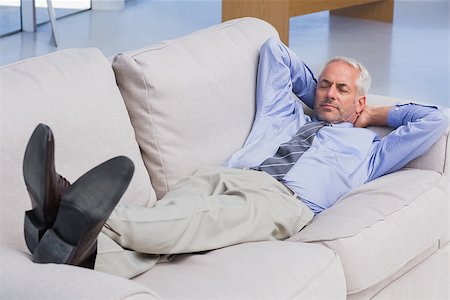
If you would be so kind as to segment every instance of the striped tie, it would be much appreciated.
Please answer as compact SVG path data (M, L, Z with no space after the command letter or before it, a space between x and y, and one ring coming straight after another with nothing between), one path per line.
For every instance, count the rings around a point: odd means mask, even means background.
M264 171L271 175L276 179L281 180L285 175L289 171L304 152L310 147L315 136L318 130L327 125L325 122L310 122L301 127L297 133L289 142L281 144L278 150L274 156L265 160L260 166L255 168L257 170Z

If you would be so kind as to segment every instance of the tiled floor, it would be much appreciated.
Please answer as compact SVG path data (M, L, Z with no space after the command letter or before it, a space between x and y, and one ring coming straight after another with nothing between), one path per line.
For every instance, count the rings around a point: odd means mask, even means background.
M327 58L337 55L349 56L360 60L367 66L373 77L371 93L411 99L428 103L450 106L449 99L449 0L434 0L415 1L397 0L395 4L394 24L341 17L331 16L326 12L291 18L290 47L307 62L316 73ZM119 52L139 48L159 40L173 38L221 22L221 1L217 0L200 1L186 0L181 1L161 0L127 0L125 11L89 11L58 20L60 46L56 49L51 42L51 28L49 23L39 27L36 33L20 33L5 37L0 39L0 65L62 49L76 47L97 47L107 56L111 56Z

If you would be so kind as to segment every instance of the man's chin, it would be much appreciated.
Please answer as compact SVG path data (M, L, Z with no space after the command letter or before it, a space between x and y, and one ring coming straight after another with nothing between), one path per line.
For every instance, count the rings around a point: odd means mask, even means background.
M324 112L326 113L321 113L317 114L316 112L316 118L321 121L324 121L328 123L337 123L337 118L334 114L328 113Z

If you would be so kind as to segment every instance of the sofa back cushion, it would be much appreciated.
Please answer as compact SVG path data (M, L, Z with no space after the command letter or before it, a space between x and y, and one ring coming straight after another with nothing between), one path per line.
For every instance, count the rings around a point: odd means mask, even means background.
M22 176L22 162L26 145L31 134L38 123L47 124L52 129L55 140L55 158L56 170L72 183L91 168L117 155L126 155L134 161L135 173L129 187L121 201L143 205L152 205L156 198L144 166L124 102L116 85L114 75L110 63L97 49L78 49L58 52L45 56L35 58L0 68L0 85L1 103L0 116L1 124L0 133L1 157L0 180L1 201L0 218L0 230L1 244L24 248L23 235L23 219L25 210L30 209L31 205Z
M158 198L160 198L179 180L193 173L202 165L221 165L228 157L242 146L251 128L255 110L256 74L260 45L270 37L278 37L278 33L269 23L253 18L244 18L226 22L177 39L159 43L144 49L124 53L115 57L113 67L119 87L126 104L146 166Z

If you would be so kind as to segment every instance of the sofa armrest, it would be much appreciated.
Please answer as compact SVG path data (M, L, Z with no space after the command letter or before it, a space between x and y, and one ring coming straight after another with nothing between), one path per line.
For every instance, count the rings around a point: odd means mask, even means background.
M32 262L29 255L14 249L4 247L0 247L0 263L1 267L0 276L0 299L124 299L129 300L160 299L160 297L155 293L143 286L132 281L111 275L83 268L66 265L48 264L36 264Z

